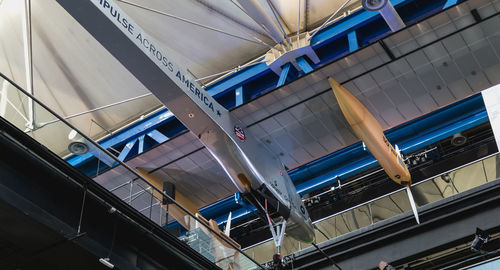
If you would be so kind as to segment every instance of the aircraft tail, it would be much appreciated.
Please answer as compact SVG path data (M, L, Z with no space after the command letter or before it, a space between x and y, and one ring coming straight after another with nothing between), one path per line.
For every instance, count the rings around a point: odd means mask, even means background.
M232 216L232 212L229 212L228 218L227 220L225 229L224 234L229 237L230 236L231 224Z
M406 188L407 193L412 209L413 212L416 220L418 224L420 224L419 215L418 213L416 204L414 200L412 192L409 185Z

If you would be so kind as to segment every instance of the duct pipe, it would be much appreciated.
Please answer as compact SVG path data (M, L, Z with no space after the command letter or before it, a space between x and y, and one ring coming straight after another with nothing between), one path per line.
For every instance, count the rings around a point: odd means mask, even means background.
M266 12L260 3L256 0L237 0L242 7L252 19L258 23L268 34L275 42L279 44L284 41L284 37L280 30L276 24L272 19Z
M24 8L22 24L23 26L23 40L25 67L26 85L26 89L30 94L34 95L33 82L33 73L32 50L32 32L31 9L31 0L24 0ZM34 102L32 99L28 99L28 117L29 121L26 123L27 131L33 130L35 125L35 117Z
M395 32L399 30L404 28L406 26L405 24L389 0L388 3L379 11L382 16L392 31L393 32Z
M407 26L405 24L389 0L362 0L362 4L365 9L371 11L379 11L381 15L389 26L393 33Z

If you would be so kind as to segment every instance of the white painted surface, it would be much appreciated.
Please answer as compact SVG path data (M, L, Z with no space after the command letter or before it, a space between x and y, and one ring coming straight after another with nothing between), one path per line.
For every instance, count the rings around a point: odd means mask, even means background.
M500 146L500 84L487 89L482 92L483 98L490 121L495 138L498 147Z

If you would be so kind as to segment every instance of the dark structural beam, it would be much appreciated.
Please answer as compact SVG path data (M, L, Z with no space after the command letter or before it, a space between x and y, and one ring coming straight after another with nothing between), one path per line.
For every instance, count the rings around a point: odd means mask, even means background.
M373 225L322 243L318 245L344 269L374 269L381 260L403 264L439 251L472 241L477 227L486 230L491 234L500 231L500 226L498 219L500 212L500 183L496 180L460 194L419 208L422 225L416 225L411 212L382 221ZM314 249L309 248L295 254L294 269L332 269L328 261Z
M0 118L0 215L2 219L0 225L0 269L109 269L99 262L99 258L110 258L110 262L118 269L218 269L215 265L196 252L101 186L75 169L24 133Z

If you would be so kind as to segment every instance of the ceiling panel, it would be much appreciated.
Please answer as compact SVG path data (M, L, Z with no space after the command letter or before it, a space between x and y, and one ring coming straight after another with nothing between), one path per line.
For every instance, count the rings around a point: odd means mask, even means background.
M366 74L362 76L357 78L351 82L356 86L359 92L359 89L364 90L366 89L367 90L373 87L376 87L376 83L372 76L370 74Z
M418 98L427 94L427 93L426 89L417 76L413 73L402 75L399 80L401 84L405 89L412 99L414 99Z
M387 66L391 71L394 76L400 76L404 74L408 73L412 71L411 66L410 66L408 61L404 58L402 58L387 64Z
M414 102L407 102L405 103L401 103L397 105L397 108L399 112L403 115L405 119L412 119L417 117L422 114L422 111L418 108Z
M427 94L425 94L414 99L415 104L416 104L420 111L424 114L428 113L434 110L437 106L438 105L435 100L431 95Z
M476 72L479 70L479 66L475 60L473 56L468 50L464 50L463 53L461 53L455 57L454 58L455 61L459 68L461 72L464 76L470 75L474 72Z
M465 41L463 39L460 35L452 35L452 36L445 38L442 42L446 49L448 53L454 53L458 50L462 50L466 45Z
M470 85L472 89L481 89L483 90L492 86L491 82L488 79L484 74L483 72L478 72L474 75L470 75L466 77L466 80Z
M449 84L461 79L462 75L458 67L455 62L451 58L447 57L444 57L439 61L434 62L434 66L442 79L447 83Z
M279 113L274 116L274 119L283 127L284 127L291 124L292 123L296 122L296 118L288 111L284 111L280 113Z
M440 43L442 42L437 42L427 47L423 50L428 59L432 62L433 62L443 57L447 54L446 50L442 44Z
M343 116L327 81L328 75L344 83L345 87L358 97L380 122L385 129L392 127L456 101L499 82L500 66L500 39L497 25L499 21L495 19L481 25L482 33L487 36L475 35L481 39L466 39L460 34L453 35L430 45L423 49L391 61L379 44L360 50L346 58L333 63L235 109L231 112L243 121L255 135L271 148L290 169L333 152L358 141L348 126ZM202 205L225 197L236 190L221 168L204 148L190 155L185 154L202 146L193 134L187 133L165 143L141 156L141 160L157 164L151 159L158 158L168 165L155 172L177 183L184 190L200 189L194 185L210 185L210 190L204 194L198 194L192 198ZM440 17L418 29L404 30L400 34L412 39L433 32L452 15L467 17L464 12L448 10L446 17ZM392 37L391 49L399 50L404 39L397 36ZM388 63L372 70L374 63ZM160 155L155 149L162 149L168 152L164 155ZM452 27L459 27L458 23L454 22ZM437 38L437 34L432 36L432 40ZM222 184L220 188L211 187ZM426 38L425 43L432 42Z
M425 54L424 51L419 51L409 55L406 57L405 58L409 64L411 68L415 70L418 69L423 66L427 65L429 62L429 60Z
M484 69L494 65L498 63L498 57L495 52L491 46L489 42L484 42L478 46L474 46L473 50L473 54L475 58L481 66Z
M381 117L387 125L389 127L404 123L406 119L397 109L398 108L390 107L380 112Z
M321 121L314 114L310 116L301 120L300 122L303 127L308 130L315 139L314 141L315 141L327 135L329 132Z
M149 92L133 76L103 48L65 11L54 0L43 4L39 1L32 1L32 8L33 34L34 94L43 102L62 116L66 116L142 95ZM24 2L12 0L3 0L0 6L0 62L1 72L25 88L25 79L21 13ZM149 96L130 103L126 106L116 106L112 109L103 110L71 119L70 122L93 137L104 134L104 130L96 126L89 130L91 119L108 129L116 128L150 110L159 106L159 102L153 97ZM36 118L38 124L45 119Z
M431 64L425 66L418 69L417 72L418 76L420 77L420 81L423 83L429 93L435 89L441 90L442 88L443 82L434 68Z
M463 79L457 79L457 80L448 84L448 88L453 94L456 98L461 99L473 93L473 91L470 87L468 83Z
M148 93L147 89L136 79L112 56L55 1L32 1L33 39L33 55L35 95L60 115L65 116L88 111ZM246 41L258 39L274 45L264 29L244 12L234 1L180 0L165 1L161 0L116 0L117 4L139 25L165 47L169 47L169 58L184 65L195 77L203 77L227 70L259 57L270 48ZM11 0L1 0L0 5L0 71L24 87L25 81L22 24L23 1ZM105 136L105 130L114 130L161 106L157 99L150 95L125 104L85 114L70 120L76 127L87 132L93 139ZM319 1L310 2L302 1L301 18L301 29L312 29L323 22L343 1ZM275 0L269 2L274 4L289 33L297 30L296 22L299 14L298 2ZM345 11L360 8L360 1L352 1L338 16L343 17ZM258 107L253 110L249 108L254 118L260 118L264 115ZM231 34L243 37L248 40L241 39L206 28L215 28ZM268 1L260 1L268 13L272 14ZM95 127L89 130L92 119L105 129ZM278 105L269 109L273 113L281 109ZM252 117L246 116L245 123L253 123ZM269 104L263 99L263 106Z
M311 112L316 113L321 111L325 109L327 109L328 106L324 101L321 96L322 95L318 95L304 102L306 106ZM300 120L304 120L306 118L304 118Z
M291 134L289 135L293 136L300 145L304 145L315 140L313 138L311 135L308 130L303 128L303 126L298 122L296 122L286 127L286 130Z
M493 85L500 84L500 76L497 75L500 74L500 64L497 64L487 69L486 68L485 73L488 79Z
M411 102L410 98L406 92L397 81L393 81L382 85L383 92L384 91L387 95L387 96L392 102L396 107L400 104L405 104Z
M329 153L328 149L327 149L318 142L315 141L317 140L312 140L304 144L304 149L312 156L310 157L323 156Z

